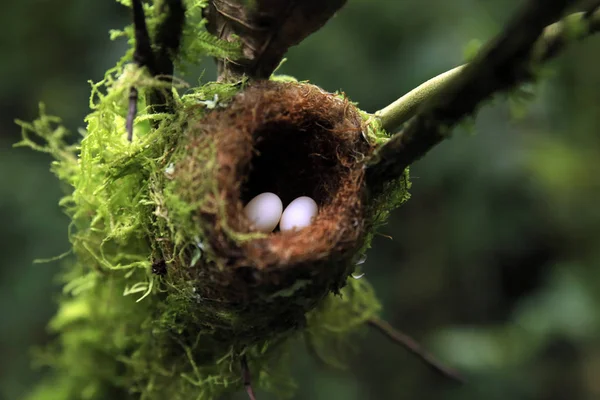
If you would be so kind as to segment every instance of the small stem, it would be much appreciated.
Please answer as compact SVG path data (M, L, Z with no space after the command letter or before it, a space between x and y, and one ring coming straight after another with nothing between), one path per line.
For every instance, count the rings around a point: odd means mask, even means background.
M383 128L389 131L397 128L416 114L421 104L441 91L454 78L464 69L464 64L443 73L425 82L374 114L380 121Z
M157 12L165 16L157 27L154 39L156 50L155 55L156 71L154 75L161 75L170 81L174 71L173 59L179 50L184 24L185 26L185 9L182 0L167 0L157 3L161 5Z
M251 383L251 378L250 371L248 366L247 359L245 355L242 355L241 360L241 366L243 383L247 393L250 400L256 400L256 399Z
M146 23L144 10L141 0L132 0L132 8L135 40L134 61L139 67L147 67L152 76L156 74L155 56L152 50L151 43Z
M153 76L156 72L155 59L153 53L145 19L145 14L141 0L132 0L132 10L134 27L135 47L133 59L136 64L140 67L147 67ZM131 86L129 96L129 107L126 119L126 125L127 137L130 143L133 139L133 131L134 121L137 114L138 89Z
M373 316L367 323L378 330L395 343L405 348L423 361L436 372L461 384L465 383L464 379L457 371L445 366L424 349L422 347L419 343L409 336L395 329L387 322Z
M131 142L133 138L133 130L134 120L136 116L137 112L138 91L135 87L131 87L129 97L129 107L127 116L126 121L126 128L128 141Z
M157 28L156 40L157 53L153 51L146 23L142 0L132 0L132 9L134 28L135 46L133 60L141 68L146 66L151 76L172 82L173 66L173 58L176 54L180 45L183 28L185 21L185 11L182 0L168 0L161 4L160 12L166 15ZM170 112L169 105L171 98L168 92L164 92L159 89L154 89L149 92L148 102L154 112ZM131 86L129 97L129 107L126 122L127 139L131 142L133 138L133 126L137 111L138 89Z

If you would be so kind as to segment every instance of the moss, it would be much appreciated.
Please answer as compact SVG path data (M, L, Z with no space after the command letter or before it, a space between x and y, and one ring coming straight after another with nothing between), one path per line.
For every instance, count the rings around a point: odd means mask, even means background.
M379 193L369 194L364 184L362 162L387 136L347 100L294 80L266 82L209 83L190 89L181 81L172 89L146 75L145 71L126 64L131 51L100 82L93 84L86 130L79 144L67 144L68 131L41 106L39 119L32 123L21 122L24 138L19 144L53 154L52 170L66 185L67 193L60 203L72 220L69 232L75 258L67 261L61 278L65 288L50 328L58 336L54 345L38 354L37 361L52 368L49 377L32 392L30 399L106 399L110 398L175 399L209 399L242 387L239 359L245 354L258 386L289 395L294 387L286 367L289 353L302 340L320 359L338 366L351 349L352 337L380 308L369 282L350 278L356 260L368 247L376 228L385 221L390 210L407 200L408 173ZM270 165L282 171L270 177L285 192L285 180L297 179L300 187L319 200L321 211L319 220L303 233L255 234L240 212L244 199L266 182L253 176L253 171L268 171ZM127 142L125 128L128 92L133 84L142 92L151 88L171 91L174 98L174 114L154 114L140 98L132 143ZM183 54L220 54L202 43L209 42L225 53L233 50L212 38L200 43L184 40ZM275 154L289 140L301 156L294 158L286 170ZM205 1L186 1L189 11L197 14Z

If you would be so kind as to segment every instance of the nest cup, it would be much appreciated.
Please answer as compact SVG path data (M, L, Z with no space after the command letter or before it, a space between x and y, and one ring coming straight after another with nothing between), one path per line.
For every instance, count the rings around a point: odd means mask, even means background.
M199 325L210 331L213 338L226 343L233 341L244 345L304 326L306 314L331 292L337 293L354 267L352 260L363 245L368 227L363 162L373 149L363 137L363 121L357 109L347 100L310 84L264 81L249 85L224 107L213 110L200 119L189 123L185 135L183 156L177 162L173 180L178 196L190 204L196 204L190 216L200 228L203 256L190 265L191 251L187 253L185 263L172 262L168 270L192 283L198 299ZM256 195L267 191L276 193L286 205L299 196L310 196L318 203L319 213L311 225L301 230L265 234L254 232L243 212L244 205Z

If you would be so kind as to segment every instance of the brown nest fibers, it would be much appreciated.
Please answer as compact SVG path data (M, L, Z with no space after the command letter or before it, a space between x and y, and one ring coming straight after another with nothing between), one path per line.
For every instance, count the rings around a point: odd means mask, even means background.
M203 324L224 341L230 341L232 337L247 342L303 326L305 313L313 308L330 292L338 293L354 266L353 259L362 248L368 227L363 162L372 149L363 134L363 121L356 107L341 96L328 93L311 84L262 81L250 85L239 93L224 108L217 108L188 126L186 154L179 162L174 178L181 188L204 198L194 213L202 228L207 254L186 270L189 280L198 283L194 289L208 307L204 312ZM254 233L249 220L244 216L243 207L252 197L264 192L275 192L285 205L299 196L310 196L318 203L318 215L310 226L300 230L266 234ZM197 193L190 189L195 186L212 188ZM197 199L187 198L190 204L198 203ZM212 179L215 185L205 184Z

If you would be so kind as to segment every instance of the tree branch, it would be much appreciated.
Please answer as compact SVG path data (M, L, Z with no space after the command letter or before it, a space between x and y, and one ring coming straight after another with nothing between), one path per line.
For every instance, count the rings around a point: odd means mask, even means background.
M380 121L383 128L389 131L397 129L415 115L422 104L446 88L452 80L456 78L466 65L461 65L443 73L427 81L384 108L374 114ZM600 30L600 11L596 10L588 13L581 12L573 14L564 20L546 27L542 36L536 44L536 55L532 59L537 62L546 61L555 56L566 45L568 40L580 40ZM578 21L587 24L587 29L570 32L567 26L571 23L576 24Z
M369 319L367 323L378 330L395 343L405 348L423 361L436 372L459 383L465 383L464 379L454 370L443 365L438 361L434 357L421 347L419 343L407 335L395 329L386 321L374 317L374 318Z
M402 130L379 149L367 165L368 184L373 188L400 175L407 166L421 157L437 144L449 136L452 128L464 118L474 113L481 102L495 94L509 89L518 84L534 78L533 69L537 63L545 61L557 54L570 39L580 39L600 29L600 12L597 5L585 13L574 14L562 21L544 28L550 22L557 19L573 0L531 0L528 4L497 38L480 53L472 63L456 68L425 83L375 114L387 130L394 129L418 112L405 126ZM577 21L581 26L571 29Z
M244 75L257 79L269 77L290 47L299 43L306 37L320 28L332 17L335 12L345 4L346 0L255 0L251 2L239 0L211 0L206 11L209 32L224 40L232 41L238 38L242 43L242 58L234 60L217 60L219 69L219 80L232 80Z

